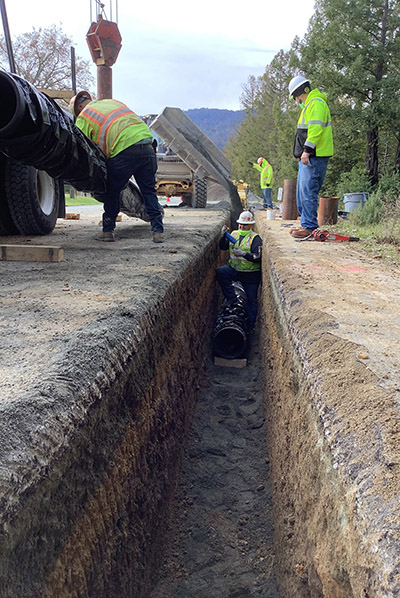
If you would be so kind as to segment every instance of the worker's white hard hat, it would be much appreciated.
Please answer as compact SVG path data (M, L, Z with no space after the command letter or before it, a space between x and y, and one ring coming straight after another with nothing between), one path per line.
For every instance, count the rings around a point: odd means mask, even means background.
M294 93L296 90L300 91L299 88L305 86L310 86L310 82L308 79L301 75L296 75L298 76L293 77L289 83L289 93L293 98L297 96L295 95L300 95L299 93L295 94Z
M261 164L262 163L264 159L263 157L259 157L257 161L257 162L260 166Z
M242 224L255 224L255 221L253 215L250 211L245 211L241 213L238 220L237 219L237 223Z
M91 95L88 91L84 90L79 92L74 96L70 99L69 107L72 113L76 116L78 116L79 112L78 111L79 105L82 101L87 100L92 101L92 99Z

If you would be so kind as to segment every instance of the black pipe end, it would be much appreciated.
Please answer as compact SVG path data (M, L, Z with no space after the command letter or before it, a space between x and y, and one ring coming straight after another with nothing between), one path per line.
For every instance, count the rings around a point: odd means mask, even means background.
M226 359L236 359L244 356L247 346L247 336L245 332L241 327L232 325L228 323L227 325L221 327L215 331L213 343L214 354Z
M23 95L12 76L6 72L0 71L0 94L1 100L0 123L0 137L7 137L16 129L23 117L25 112L25 101Z

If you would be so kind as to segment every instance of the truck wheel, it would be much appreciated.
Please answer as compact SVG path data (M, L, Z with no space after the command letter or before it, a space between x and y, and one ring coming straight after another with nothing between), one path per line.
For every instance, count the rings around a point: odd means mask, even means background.
M5 170L7 158L0 154L0 235L3 236L18 235L19 231L14 224L8 206L5 188Z
M182 203L177 207L187 206L191 207L192 205L193 198L193 194L189 192L185 193L182 193L181 200L182 198Z
M45 235L51 233L55 226L58 215L60 196L60 186L58 181L49 176L46 172L38 170L32 166L26 166L17 161L10 159L6 162L5 173L5 193L9 211L13 222L19 233L25 235Z
M207 179L195 178L194 181L194 187L192 203L192 207L197 208L205 208L207 203Z

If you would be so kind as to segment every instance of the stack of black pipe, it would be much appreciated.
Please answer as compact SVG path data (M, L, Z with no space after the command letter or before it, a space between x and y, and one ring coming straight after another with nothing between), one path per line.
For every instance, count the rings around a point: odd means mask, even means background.
M236 296L236 302L230 302L224 301L218 314L213 334L213 349L214 355L227 359L233 359L242 358L245 354L247 346L249 328L247 312L247 297L243 287L239 281L232 284L234 285Z
M52 178L63 179L79 191L102 193L105 189L106 179L106 160L104 155L96 145L92 142L75 126L72 114L61 109L55 101L37 90L28 82L19 76L0 70L0 94L1 100L0 123L0 152L22 163L47 172Z

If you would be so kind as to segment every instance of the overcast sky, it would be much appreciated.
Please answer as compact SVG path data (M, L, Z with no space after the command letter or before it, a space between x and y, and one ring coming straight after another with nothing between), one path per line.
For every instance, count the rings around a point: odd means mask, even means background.
M158 113L166 106L175 106L185 109L206 107L239 110L242 87L250 75L259 76L279 49L288 50L295 35L303 37L313 10L314 0L286 0L240 3L230 0L205 0L195 3L179 0L155 0L136 2L129 0L113 0L103 0L106 17L115 21L118 8L118 24L122 38L122 48L113 70L113 97L122 101L139 114ZM89 29L92 4L92 20L96 19L96 0L69 0L65 2L44 0L5 0L11 36L54 24L62 26L63 31L73 38L77 55L91 61L85 35ZM93 76L97 71L92 63Z

